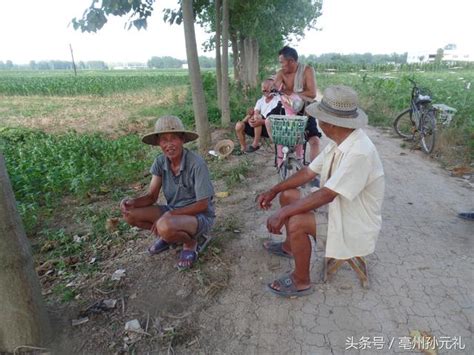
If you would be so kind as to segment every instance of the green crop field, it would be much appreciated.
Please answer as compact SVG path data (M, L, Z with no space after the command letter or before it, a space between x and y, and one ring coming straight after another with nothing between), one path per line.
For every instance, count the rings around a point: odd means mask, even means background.
M187 70L131 70L127 71L100 71L80 72L76 78L72 72L54 71L0 71L0 150L4 154L21 213L28 230L32 231L38 224L39 219L51 214L65 195L80 199L107 189L108 185L120 186L137 180L151 162L150 150L145 153L138 137L150 129L158 116L165 114L178 114L189 128L195 125ZM413 79L431 91L434 102L446 104L458 110L450 127L440 127L441 132L437 155L448 162L456 160L466 164L472 163L474 148L474 100L471 85L474 81L474 69L424 72L381 72L361 71L338 73L322 71L316 73L320 91L332 84L344 84L354 87L359 94L362 107L367 111L372 125L389 127L396 114L409 105L411 85L407 78ZM260 94L257 90L246 97L233 83L231 99L232 120L237 121ZM219 126L219 113L216 106L215 77L211 71L202 76L212 126Z
M135 70L121 71L82 71L76 76L72 71L50 71L45 72L37 71L8 71L0 72L0 94L5 95L19 95L23 96L34 95L57 96L96 95L106 95L114 93L131 91L148 88L168 86L184 85L188 84L188 78L186 70L167 70L139 71Z

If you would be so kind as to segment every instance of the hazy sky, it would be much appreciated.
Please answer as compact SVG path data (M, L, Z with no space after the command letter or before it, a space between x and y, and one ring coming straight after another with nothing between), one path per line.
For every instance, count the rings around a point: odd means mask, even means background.
M176 8L176 0L157 0L154 15L149 22L148 31L124 30L125 18L111 18L98 34L84 34L68 25L73 17L80 17L93 0L0 0L0 61L12 60L16 64L27 63L31 60L70 60L69 44L72 44L76 61L101 60L108 62L123 62L130 61L145 62L153 56L169 56L185 59L184 35L182 26L164 24L162 20L162 9L167 7ZM449 43L456 43L459 48L474 54L474 21L472 17L474 10L474 0L323 0L323 14L318 20L317 26L321 31L309 30L303 41L291 43L301 54L320 54L329 52L346 53L401 53L415 51L435 50ZM207 34L196 25L196 32L200 54L211 56L214 53L205 53L199 45L207 39Z

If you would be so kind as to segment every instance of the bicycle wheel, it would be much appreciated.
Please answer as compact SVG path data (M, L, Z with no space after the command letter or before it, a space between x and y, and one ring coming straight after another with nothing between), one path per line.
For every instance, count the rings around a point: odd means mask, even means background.
M303 165L300 160L297 159L293 157L289 157L287 160L282 163L279 169L280 182L281 181L286 180L286 179L295 174L295 173L303 168Z
M393 125L395 132L401 137L408 140L413 140L416 130L415 121L413 117L411 108L408 108L400 113L394 120Z
M435 145L436 133L436 119L435 114L433 110L430 110L424 113L423 112L420 131L420 136L421 146L423 150L426 154L430 154L433 150Z

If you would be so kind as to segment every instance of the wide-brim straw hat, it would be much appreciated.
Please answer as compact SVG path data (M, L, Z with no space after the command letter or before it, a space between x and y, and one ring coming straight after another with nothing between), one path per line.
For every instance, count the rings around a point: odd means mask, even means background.
M329 86L324 92L322 100L318 103L313 103L306 108L306 112L310 115L321 121L341 127L355 129L363 127L367 124L368 118L365 112L358 107L358 98L356 93L352 88L341 85Z
M198 138L198 134L192 131L186 130L182 122L178 117L174 116L163 116L158 119L155 124L154 132L147 134L142 137L142 141L147 144L154 145L158 145L158 135L168 133L182 133L184 138L184 143L192 141Z
M228 139L224 139L217 142L214 149L219 158L224 158L231 154L234 148L234 143L232 140Z

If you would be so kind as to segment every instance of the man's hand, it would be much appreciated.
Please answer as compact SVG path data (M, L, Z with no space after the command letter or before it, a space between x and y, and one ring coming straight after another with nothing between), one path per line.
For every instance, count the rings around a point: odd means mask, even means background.
M249 125L254 128L260 126L264 124L264 121L261 117L260 119L260 115L255 115L251 117L249 121Z
M267 228L270 233L275 234L282 234L281 230L286 221L286 219L282 218L280 211L282 210L279 210L278 212L270 216L267 221Z
M134 200L127 197L120 202L120 209L123 215L125 216L129 215L130 211L134 206Z
M258 204L261 209L268 210L272 205L272 201L275 197L277 194L274 192L270 190L269 190L258 195L256 199L256 200Z

